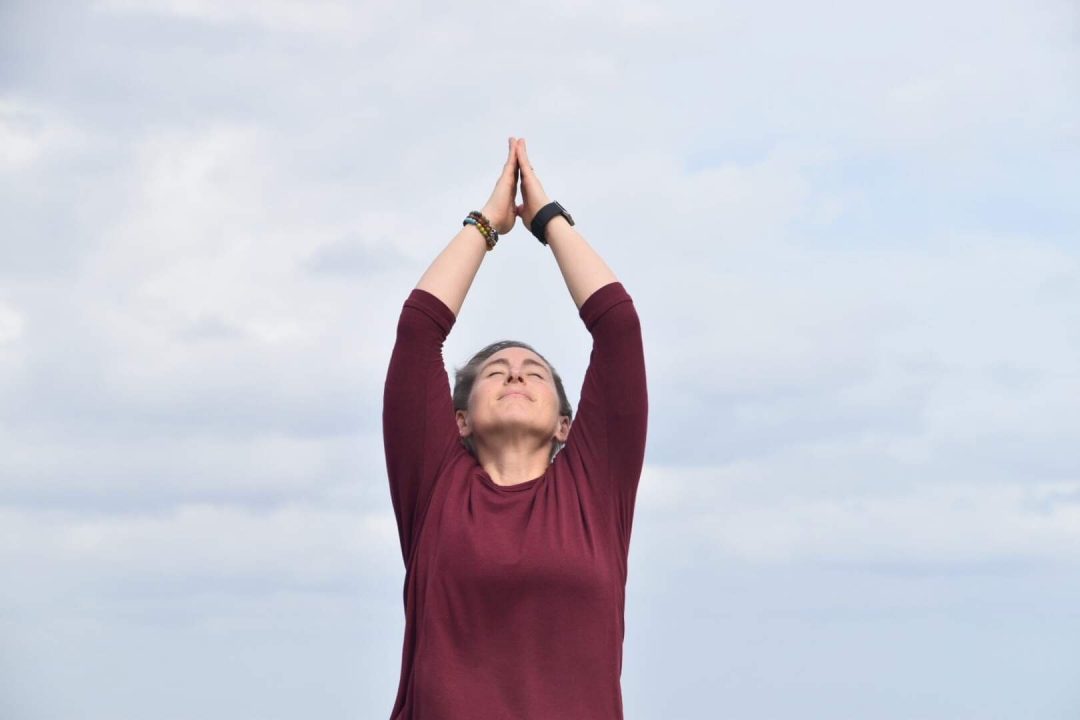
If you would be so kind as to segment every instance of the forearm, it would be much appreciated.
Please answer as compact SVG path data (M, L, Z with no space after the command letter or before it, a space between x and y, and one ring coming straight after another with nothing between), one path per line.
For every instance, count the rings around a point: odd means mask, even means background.
M455 318L459 313L463 302L487 251L486 241L480 231L474 225L465 225L436 258L422 276L416 287L431 293L438 298L453 311Z
M599 255L585 240L581 234L559 214L546 225L545 238L554 254L569 291L576 305L580 309L586 299L601 287L617 280L616 276Z

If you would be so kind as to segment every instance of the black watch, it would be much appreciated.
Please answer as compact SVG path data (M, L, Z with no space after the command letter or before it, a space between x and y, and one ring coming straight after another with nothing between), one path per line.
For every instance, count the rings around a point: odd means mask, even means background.
M530 225L530 230L539 241L544 245L548 244L545 237L546 224L557 215L562 215L572 227L575 224L573 218L560 203L556 201L552 201L540 209L533 218Z

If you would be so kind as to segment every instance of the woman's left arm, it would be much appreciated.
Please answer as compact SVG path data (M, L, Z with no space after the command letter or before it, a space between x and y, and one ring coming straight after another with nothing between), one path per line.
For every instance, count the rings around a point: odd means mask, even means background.
M580 309L588 298L598 289L617 280L616 276L596 251L590 246L579 232L561 215L557 215L546 225L544 236L554 255L575 304ZM517 206L516 213L528 227L538 211L550 202L528 158L524 138L516 141L517 158L521 176L522 205Z
M569 461L580 467L586 480L593 484L599 497L604 497L613 509L617 527L624 551L628 551L637 490L644 460L648 412L648 397L641 326L632 298L600 256L560 214L546 225L545 238L552 250L584 325L593 338L593 345L581 392L577 413L564 449ZM518 140L517 148L522 190L525 202L514 210L528 226L537 212L550 201L539 182L525 152L524 140Z
M632 298L620 282L615 281L601 287L588 298L579 310L579 315L593 341L578 405L565 446L560 454L566 453L568 461L577 465L585 478L615 511L616 526L625 552L629 547L637 490L644 462L648 417L648 395L641 326Z

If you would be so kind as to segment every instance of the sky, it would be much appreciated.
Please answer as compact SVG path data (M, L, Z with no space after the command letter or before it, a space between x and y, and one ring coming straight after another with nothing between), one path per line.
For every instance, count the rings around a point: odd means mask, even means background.
M642 321L650 401L649 433L630 549L622 687L627 720L979 720L1080 718L1080 118L1080 8L1071 2L649 2L397 3L272 0L109 0L41 3L1 0L0 24L0 716L6 720L388 719L398 685L403 636L402 564L382 454L381 394L402 301L469 212L484 204L505 158L507 136L525 137L538 175L632 295ZM557 368L576 407L591 342L550 253L519 225L485 259L443 352L449 371L496 338L533 343Z

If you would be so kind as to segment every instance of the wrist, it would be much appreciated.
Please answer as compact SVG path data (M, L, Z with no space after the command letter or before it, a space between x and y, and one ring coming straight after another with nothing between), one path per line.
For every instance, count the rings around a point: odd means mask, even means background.
M497 243L502 230L496 226L488 216L485 211L471 211L462 223L466 225L472 225L484 239L489 251L493 249Z
M567 210L558 201L551 201L539 208L533 216L530 222L529 229L540 242L546 245L548 232L553 226L560 231L574 225L574 221Z
M486 205L481 208L480 212L498 232L504 233L504 213L498 208L490 205Z
M531 227L531 223L541 209L550 204L551 200L548 196L544 195L538 199L533 207L529 217L529 224Z

